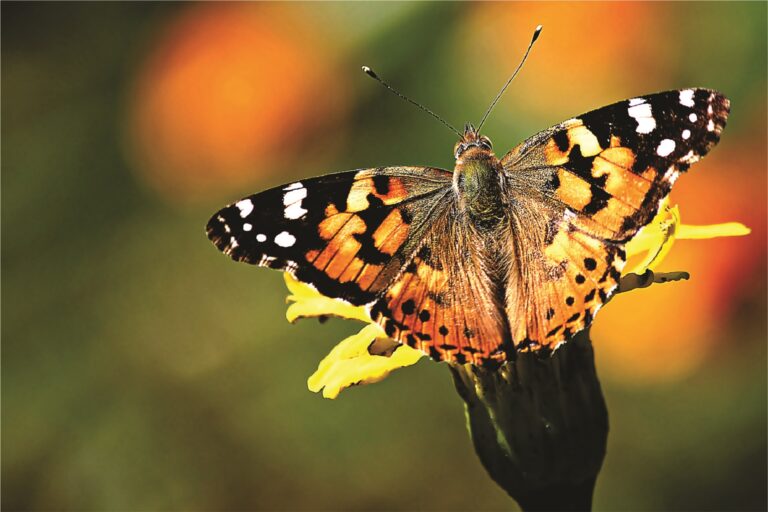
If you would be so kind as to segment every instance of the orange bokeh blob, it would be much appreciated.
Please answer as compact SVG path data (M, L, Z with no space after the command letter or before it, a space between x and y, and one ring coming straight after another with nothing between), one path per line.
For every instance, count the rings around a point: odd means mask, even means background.
M339 53L328 48L327 38L316 32L311 24L300 15L302 11L277 4L214 3L195 5L186 9L164 29L139 73L133 97L130 133L140 170L152 185L174 197L187 198L217 190L231 190L275 172L297 160L308 135L320 127L337 121L345 105L343 88L339 83L332 56Z
M652 3L634 2L514 2L489 2L476 5L469 13L460 50L464 55L460 60L476 89L478 80L482 80L480 86L486 93L495 91L513 70L523 53L537 24L544 25L542 35L509 95L519 100L509 99L498 106L519 115L522 108L536 116L557 115L553 122L605 104L607 99L621 100L627 95L652 92L636 89L666 75L675 62L674 47L664 48L664 41L648 37L647 28L651 22L657 30L664 17L658 15L658 7ZM625 72L629 66L633 73Z

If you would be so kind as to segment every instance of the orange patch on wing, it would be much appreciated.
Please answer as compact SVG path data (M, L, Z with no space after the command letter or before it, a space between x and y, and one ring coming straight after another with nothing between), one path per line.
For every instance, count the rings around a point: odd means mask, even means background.
M329 203L326 207L325 212L325 217L331 217L338 214L339 212L335 205L333 203Z
M406 240L408 233L407 225L403 221L401 213L398 209L394 209L390 213L381 223L372 236L374 242L374 246L383 253L390 255L394 255L395 253Z
M658 175L658 171L653 167L649 167L640 175L645 179L650 181L654 181L657 177Z
M548 166L560 166L568 161L568 149L565 151L561 151L554 138L550 138L544 148L545 161Z
M617 198L612 197L608 201L605 207L593 215L594 221L616 232L620 231L625 217L629 217L638 210L629 205Z
M352 260L343 272L338 279L341 282L349 282L355 280L365 264L360 258L355 257Z
M339 244L338 249L329 262L325 269L325 273L330 277L337 280L350 265L361 248L361 244L353 238L349 237Z
M319 250L313 250L315 249L309 251L305 254L305 258L308 262L312 262L319 256L320 252Z
M588 182L563 169L558 169L558 175L560 184L556 192L559 199L569 206L575 209L580 210L588 204L592 198L591 188Z
M400 179L393 177L388 177L388 191L384 194L379 194L374 191L375 195L383 201L385 205L389 205L399 203L407 197L408 193L405 187Z
M377 191L373 178L357 179L353 184L347 198L347 211L352 212L362 211L370 206L368 196L373 195L382 201L384 205L392 205L400 202L408 196L408 192L400 179L393 177L386 177L387 183L387 192L382 194Z
M598 158L609 162L624 169L630 171L635 161L635 154L631 149L624 147L612 147L600 153Z
M328 244L312 263L318 270L324 270L329 267L327 272L334 278L340 276L351 259L359 250L361 246L352 235L365 232L366 226L363 220L355 214L341 214L327 219L320 224L320 233L323 238L328 239L326 235L331 237ZM333 261L333 267L329 266ZM330 223L324 226L326 222ZM338 261L336 258L338 252Z
M580 125L569 128L567 133L569 141L570 149L579 144L582 156L587 157L593 156L599 154L602 150L596 136L584 125Z
M593 161L592 176L597 177L606 176L605 191L636 209L640 207L652 183L632 172L631 170L635 157L634 153L628 148L611 148L598 155Z
M358 284L362 290L367 290L372 285L383 269L383 265L378 265L366 264L357 281Z
M367 196L375 190L372 179L361 179L354 182L347 197L347 206L346 210L349 212L354 212L361 211L369 207L369 203Z
M550 244L544 250L546 258L554 265L559 265L561 262L566 260L568 256L564 249L568 241L568 235L565 229L559 229L557 233Z
M325 240L331 240L339 231L354 215L350 213L342 213L327 218L320 222L318 226L318 234Z

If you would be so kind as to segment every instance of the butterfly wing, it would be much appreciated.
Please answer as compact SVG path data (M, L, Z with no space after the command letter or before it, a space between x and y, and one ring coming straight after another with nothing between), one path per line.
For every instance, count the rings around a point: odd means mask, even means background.
M236 260L289 272L299 280L313 286L324 295L367 307L372 319L382 325L391 338L421 350L437 359L478 362L494 357L503 359L504 340L510 341L501 303L492 289L495 281L483 274L481 256L468 224L457 211L456 196L451 188L452 172L430 168L391 167L341 173L302 181L250 196L217 212L207 224L208 236L218 248Z
M495 244L487 244L459 208L454 193L440 214L432 217L429 230L425 232L419 249L402 273L371 308L371 317L381 324L391 338L420 350L437 360L481 364L491 361L505 361L514 350L503 308L503 294L498 276L493 273L497 266L486 264L496 257Z
M542 132L520 144L502 159L506 181L511 191L512 229L516 235L511 242L516 264L510 273L506 309L511 322L513 340L524 348L552 348L591 323L592 318L615 290L625 261L624 244L654 217L678 176L707 153L718 142L729 112L729 101L720 93L705 88L665 92L619 102L567 121Z
M370 304L392 282L415 251L430 214L450 189L452 173L440 169L421 167L387 167L345 172L304 180L249 196L217 212L207 224L208 236L218 248L235 260L289 272L299 280L313 286L324 295L345 300L355 305Z

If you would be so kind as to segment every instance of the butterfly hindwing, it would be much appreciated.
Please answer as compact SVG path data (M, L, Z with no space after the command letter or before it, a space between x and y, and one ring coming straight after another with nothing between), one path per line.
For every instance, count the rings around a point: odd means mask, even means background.
M502 292L498 281L486 264L489 258L485 237L478 234L466 217L460 213L457 200L449 200L433 217L429 230L424 233L419 249L403 271L371 309L371 317L383 326L385 331L391 338L420 350L437 360L480 364L505 360L514 349L500 298Z
M513 222L517 222L516 251L525 262L510 277L510 288L515 291L506 305L515 341L535 349L542 347L554 348L572 334L588 326L597 311L615 290L625 261L623 245L654 217L678 176L707 153L718 141L729 112L729 101L718 92L706 89L687 89L660 93L619 102L566 121L523 142L502 159L506 179L512 192Z
M217 212L207 224L208 235L218 248L236 260L289 272L299 280L314 286L322 294L358 305L370 303L398 274L427 223L429 213L450 188L451 173L439 169L419 167L387 167L338 173L301 181L268 190L245 198Z

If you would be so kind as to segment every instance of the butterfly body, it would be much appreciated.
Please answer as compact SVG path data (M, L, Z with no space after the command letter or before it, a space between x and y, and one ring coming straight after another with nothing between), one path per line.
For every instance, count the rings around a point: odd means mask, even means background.
M626 258L623 246L654 217L678 176L709 151L719 139L729 111L729 102L722 94L706 89L683 89L622 101L568 120L532 136L499 159L493 153L490 141L469 124L454 149L456 164L453 172L430 167L383 167L339 173L301 181L252 195L219 211L208 221L207 234L218 248L236 260L289 272L325 295L363 306L393 340L418 348L437 360L492 365L514 358L517 351L528 350L546 354L587 326L616 289Z
M455 150L456 162L453 177L453 188L457 195L457 200L462 210L466 212L479 229L486 230L498 226L499 222L504 218L507 212L503 203L503 182L502 167L498 159L492 150L490 140L486 137L480 136L469 123L462 138L457 144Z

